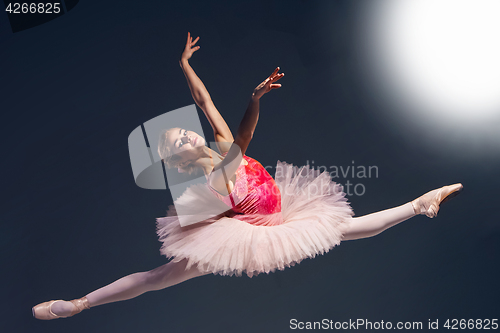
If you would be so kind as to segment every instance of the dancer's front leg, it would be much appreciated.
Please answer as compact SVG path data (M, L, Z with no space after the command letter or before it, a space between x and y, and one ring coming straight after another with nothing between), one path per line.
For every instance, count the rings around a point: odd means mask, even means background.
M350 219L348 230L344 233L343 240L352 240L366 238L374 236L395 225L419 214L424 214L430 217L435 217L438 211L440 206L443 202L457 194L462 190L463 187L461 183L447 186L431 191L412 201L401 206L367 215Z
M138 296L146 292L150 291L163 289L180 283L189 279L207 274L199 271L196 266L192 266L190 269L186 270L187 261L184 260L177 263L170 262L150 271L131 274L120 279L85 296L90 307L94 307L100 305L130 299ZM59 317L63 317L70 316L75 309L75 304L65 301L57 301L50 305L49 309L55 316L47 318L39 318L41 315L37 316L36 309L34 314L38 319L55 319ZM42 313L42 308L37 312Z
M366 238L374 236L393 226L410 218L416 215L413 207L411 203L408 203L401 206L359 217L355 217L349 220L349 225L348 230L344 233L343 240L352 240Z

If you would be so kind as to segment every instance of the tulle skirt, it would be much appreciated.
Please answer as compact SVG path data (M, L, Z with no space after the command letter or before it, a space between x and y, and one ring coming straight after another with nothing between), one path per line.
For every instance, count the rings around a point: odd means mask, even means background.
M220 214L221 201L211 193L206 184L191 185L175 203L179 211L186 212L202 222L182 227L174 206L170 206L166 217L157 219L157 233L162 244L160 252L175 262L187 259L187 269L194 265L202 272L224 275L234 275L241 276L244 272L250 277L264 272L266 273L292 266L306 258L312 258L319 254L323 254L339 244L353 214L352 210L340 185L332 181L330 175L326 172L321 173L306 166L299 168L290 164L278 161L276 170L275 181L281 193L281 212L263 215L255 214L242 216L242 219Z

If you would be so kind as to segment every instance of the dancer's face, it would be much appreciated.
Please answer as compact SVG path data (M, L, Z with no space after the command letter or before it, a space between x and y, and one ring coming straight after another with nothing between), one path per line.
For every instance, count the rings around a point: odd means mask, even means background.
M172 153L182 156L184 161L191 160L195 160L198 155L198 150L193 148L201 147L205 145L205 141L204 138L195 132L191 131L181 128L173 128L168 131L168 145Z

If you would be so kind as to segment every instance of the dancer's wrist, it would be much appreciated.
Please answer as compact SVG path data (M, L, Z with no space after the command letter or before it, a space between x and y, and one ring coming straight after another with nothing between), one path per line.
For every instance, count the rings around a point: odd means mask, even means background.
M189 64L188 59L181 57L180 61L179 62L179 63L182 69L183 67L183 70L185 66Z

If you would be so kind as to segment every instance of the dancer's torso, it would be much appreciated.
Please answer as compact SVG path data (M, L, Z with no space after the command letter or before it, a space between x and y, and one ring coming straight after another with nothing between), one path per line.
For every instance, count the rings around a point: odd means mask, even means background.
M231 193L225 196L220 194L214 189L209 186L212 193L229 206L237 214L272 214L281 212L281 197L279 189L274 180L264 167L257 161L245 155L242 157L247 163L246 165L242 163L238 168L235 174L235 181Z

